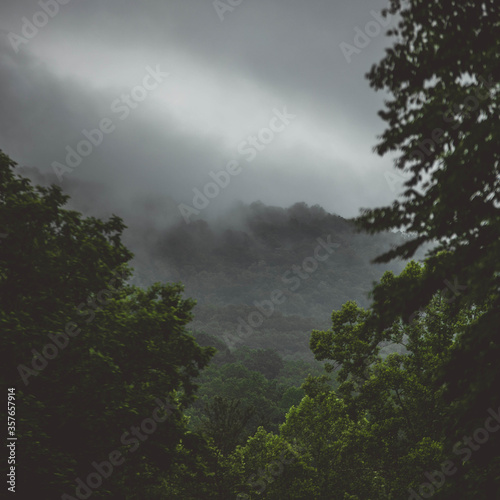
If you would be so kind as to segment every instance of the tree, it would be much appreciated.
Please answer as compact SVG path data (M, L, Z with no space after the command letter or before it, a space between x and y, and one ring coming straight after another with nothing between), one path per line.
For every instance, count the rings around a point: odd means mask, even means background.
M68 198L55 185L48 188L32 186L28 180L14 174L15 163L0 151L0 226L7 234L0 246L0 326L2 333L3 383L16 389L19 448L17 472L21 497L74 498L79 480L82 494L89 490L96 498L141 498L145 491L161 487L173 462L181 461L200 444L188 431L182 411L193 399L196 386L192 381L209 362L213 349L200 347L184 328L191 318L192 300L182 298L182 286L156 284L145 290L126 285L131 272L125 265L132 255L119 241L125 225L116 215L106 222L64 208ZM118 465L110 463L112 453Z
M225 364L221 366L210 365L199 379L200 387L198 394L199 398L188 413L191 419L191 428L201 430L205 427L203 422L206 409L211 407L214 401L218 398L232 401L241 400L241 408L254 408L255 410L244 426L245 438L256 431L259 426L263 426L268 430L277 430L279 423L283 422L285 413L288 408L284 409L280 406L282 398L287 387L274 381L269 381L260 373L250 370L239 362Z
M400 37L380 63L372 68L368 75L372 87L389 93L391 97L379 114L388 126L375 150L381 155L390 152L396 155L395 166L408 176L401 198L390 206L364 211L357 221L360 227L372 233L401 228L415 236L409 241L378 257L376 262L386 262L395 257L410 258L421 245L431 242L434 246L427 256L425 273L413 278L409 275L388 278L374 288L372 324L382 336L399 316L408 322L410 315L427 305L436 292L445 288L457 311L463 306L487 306L486 313L461 333L454 350L438 375L440 383L447 385L445 396L451 407L447 424L447 447L484 424L488 408L497 409L498 403L497 393L491 388L500 386L500 373L496 364L500 354L498 327L500 316L500 150L500 68L498 57L500 46L500 5L495 0L475 1L448 0L437 2L391 0L390 13L400 16L400 22L391 34ZM468 496L491 495L492 484L498 490L498 478L492 468L500 463L494 436L491 442L473 455L463 474L457 476L457 484L467 476ZM483 464L490 464L487 471L474 475ZM467 494L460 485L460 494Z
M256 371L261 373L268 379L276 379L280 373L284 366L283 361L279 354L275 350L269 349L262 349L252 350L246 347L242 347L234 353L235 357L242 362L242 364L252 371Z
M332 314L332 329L325 331L313 331L310 346L318 360L330 360L342 365L338 378L341 383L337 392L352 420L367 424L362 427L366 441L364 465L371 463L380 482L368 496L373 496L382 483L387 498L401 498L413 488L416 492L427 479L425 474L440 470L450 450L444 450L445 425L449 410L443 398L443 387L434 375L446 364L456 345L456 339L472 325L481 321L485 311L465 307L457 313L440 294L436 294L428 306L413 317L410 323L398 319L385 333L385 337L390 339L390 343L380 344L378 331L371 327L370 310L365 311L353 303L346 303L341 310ZM411 262L402 274L409 273L417 277L425 272L425 267ZM441 495L449 494L450 482L439 488ZM453 459L457 468L461 466L455 454ZM393 273L385 273L383 282L391 277ZM353 449L358 449L355 443L348 445ZM316 389L313 394L320 394Z
M224 454L234 450L237 444L241 444L243 434L248 423L255 412L255 408L242 406L240 399L231 399L219 396L215 396L212 402L206 405L204 411L202 429L203 433L213 440L216 447Z
M248 439L244 446L238 446L231 456L231 469L228 474L231 478L233 498L238 498L239 500L264 498L268 499L285 500L291 499L298 500L306 498L317 498L318 489L315 483L314 469L307 465L304 455L304 448L294 441L288 441L281 436L266 432L261 426L254 435Z

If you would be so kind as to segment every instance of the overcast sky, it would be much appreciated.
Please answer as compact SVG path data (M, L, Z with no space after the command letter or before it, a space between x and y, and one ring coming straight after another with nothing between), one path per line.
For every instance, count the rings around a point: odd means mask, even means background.
M82 0L47 1L45 15L41 3L31 0L3 0L0 9L0 148L21 165L38 167L52 173L54 162L67 167L61 184L84 181L103 188L103 195L118 205L148 198L175 210L178 204L193 206L194 188L202 191L211 180L210 173L225 170L229 161L238 172L210 201L206 213L225 209L237 200L287 206L299 201L323 206L326 210L348 217L359 214L359 209L389 203L395 196L383 174L392 168L391 158L380 158L371 151L385 125L377 115L384 96L371 90L364 74L381 58L390 41L374 15L387 5L386 1L266 0L192 0ZM81 131L94 129L104 123L106 131L75 169L66 163L67 147L75 149L85 137ZM349 55L347 45L355 46L356 26L370 35L357 38L358 48ZM257 136L258 144L250 154L248 136ZM276 110L295 117L275 120ZM103 201L95 190L92 203ZM281 131L262 131L272 125Z

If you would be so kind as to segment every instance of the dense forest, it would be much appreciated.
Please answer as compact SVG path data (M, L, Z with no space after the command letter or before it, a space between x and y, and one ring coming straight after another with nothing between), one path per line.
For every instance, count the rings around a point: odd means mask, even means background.
M125 214L123 240L134 255L130 263L134 270L131 283L143 288L158 282L182 282L187 296L196 300L193 319L187 329L207 333L221 340L231 348L245 345L257 349L273 349L287 359L314 359L309 347L309 331L328 327L332 311L351 299L368 308L370 289L386 270L400 273L405 265L405 259L397 259L387 264L375 264L371 262L376 256L408 240L410 235L399 232L388 232L372 235L359 231L353 221L328 213L321 207L298 203L288 208L272 207L256 202L250 205L238 204L213 220L197 220L187 224L179 217L170 217L167 224L154 224L163 214L163 207L135 207L134 213ZM88 197L93 187L71 178L65 184L65 191L71 195L67 205L88 215L91 211ZM37 168L19 168L20 172L38 184L48 186L57 180L54 175L43 175ZM110 209L101 203L98 217L103 218ZM274 290L284 295L275 304L271 299ZM425 249L420 249L414 258L421 261L424 257ZM107 193L102 188L100 195L105 198Z
M137 257L132 264L136 270L134 284L149 285L160 276L167 281L181 281L187 295L196 299L195 316L190 328L203 331L223 340L231 347L239 345L276 350L285 357L313 358L308 346L309 331L316 328L327 328L333 308L339 308L349 300L354 300L366 307L369 303L368 292L389 266L369 264L377 255L405 241L405 235L390 233L371 236L358 231L352 222L326 212L320 207L309 207L302 202L286 209L255 203L249 206L240 206L215 222L198 221L187 225L181 221L159 234L150 229L149 234L157 243L147 252L133 249ZM404 262L395 262L389 268L399 273L404 267Z
M188 224L173 220L161 227L117 215L99 217L82 207L72 188L37 181L36 171L19 168L8 154L0 150L0 319L6 431L18 441L7 440L7 487L21 498L101 499L344 499L500 499L500 405L499 401L500 247L500 7L495 1L431 2L390 0L390 11L402 19L394 30L395 44L367 76L372 88L388 93L381 116L387 125L375 152L396 154L395 166L407 175L403 191L390 206L363 210L353 221L300 202L288 208L244 203L212 220L197 219Z

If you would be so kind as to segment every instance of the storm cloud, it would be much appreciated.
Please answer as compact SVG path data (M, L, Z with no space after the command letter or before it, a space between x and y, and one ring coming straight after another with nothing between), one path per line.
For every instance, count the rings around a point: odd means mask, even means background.
M207 216L227 209L237 201L289 206L300 200L346 217L358 215L360 207L371 207L390 202L396 196L383 174L392 169L390 158L379 158L371 151L385 125L377 116L384 96L371 90L364 75L381 57L391 40L383 34L395 21L388 19L382 27L379 13L388 3L376 1L335 2L316 0L310 2L249 0L213 2L209 0L165 1L72 0L8 1L2 3L0 55L0 147L22 166L37 167L44 173L55 174L54 164L68 167L58 179L63 187L79 183L89 187L89 204L114 207L113 212L129 211L134 202L162 207L158 217L179 217L178 204L190 206ZM232 161L240 167L200 211L192 201ZM269 128L276 111L295 116L277 132ZM68 163L68 151L79 151L81 162L71 168ZM151 72L162 75L155 80Z

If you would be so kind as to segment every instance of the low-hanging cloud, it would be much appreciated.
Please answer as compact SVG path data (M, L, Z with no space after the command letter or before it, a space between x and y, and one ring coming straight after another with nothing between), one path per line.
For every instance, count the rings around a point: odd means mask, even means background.
M221 24L211 2L194 0L180 3L93 1L62 4L57 14L27 43L14 50L8 34L22 34L23 18L31 20L41 6L32 2L8 2L1 20L0 69L1 116L0 147L22 165L35 166L44 171L53 170L54 161L64 166L69 148L75 149L91 130L102 130L103 140L96 131L91 152L66 174L82 182L106 186L107 200L101 202L107 206L112 199L118 213L135 199L165 199L169 208L192 202L194 190L202 188L210 179L210 172L217 172L239 157L238 144L267 125L275 109L286 109L298 117L255 158L207 208L207 216L227 209L236 201L252 202L259 199L268 204L287 206L297 201L323 205L327 210L347 216L357 215L359 208L388 202L394 195L383 176L391 162L377 158L371 151L382 125L376 114L382 98L372 93L363 75L372 63L380 59L387 37L379 36L348 65L339 44L354 37L356 26L364 26L372 17L371 11L384 8L386 4L359 1L340 6L321 0L306 4L299 2L242 2ZM159 68L170 75L138 103L134 101L123 121L112 105L142 83L148 68ZM112 120L112 134L99 128L104 120Z

